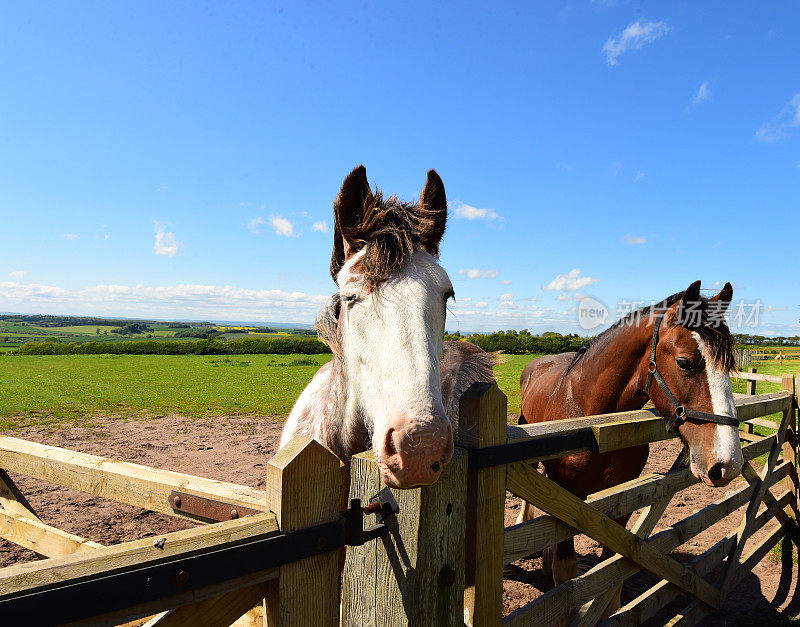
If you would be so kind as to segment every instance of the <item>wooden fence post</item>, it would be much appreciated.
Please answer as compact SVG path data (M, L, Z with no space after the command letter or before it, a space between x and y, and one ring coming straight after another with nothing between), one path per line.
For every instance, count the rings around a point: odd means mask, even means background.
M787 373L782 375L782 389L791 392L793 396L793 405L790 411L790 415L782 449L784 461L790 461L794 464L794 468L791 477L794 483L794 489L796 499L800 488L800 478L798 478L797 463L798 459L797 455L798 443L798 426L797 422L798 418L797 391L795 376ZM798 373L798 380L800 380L800 373Z
M468 471L467 485L466 544L466 586L464 596L464 620L469 625L499 625L502 618L504 523L506 484L506 465ZM457 443L466 448L478 448L507 443L507 399L496 384L475 383L461 396Z
M341 624L346 626L397 625L434 626L463 625L464 553L464 521L466 506L467 455L463 449L457 448L451 461L443 470L437 482L431 486L392 491L400 511L387 522L391 534L358 546L348 547L345 563L342 600ZM351 462L351 481L350 498L360 498L364 505L384 487L372 451L354 456ZM374 522L367 517L365 525Z
M747 380L747 395L756 395L756 380ZM747 369L749 373L756 373L758 369L751 367Z
M279 528L285 532L338 519L340 470L338 458L320 443L303 436L296 436L269 460L267 468L267 496L270 510L276 514ZM305 625L337 626L339 621L339 586L338 551L332 551L282 566L278 580L270 582L266 602L265 623L270 626Z

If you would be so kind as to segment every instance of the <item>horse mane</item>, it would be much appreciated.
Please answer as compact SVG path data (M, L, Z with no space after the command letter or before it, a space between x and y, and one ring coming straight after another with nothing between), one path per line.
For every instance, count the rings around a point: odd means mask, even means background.
M439 253L439 241L433 242L427 237L435 228L437 213L424 205L402 201L395 195L385 198L379 189L364 200L363 221L356 229L348 229L344 234L347 241L357 250L366 250L359 264L368 288L374 289L384 282L403 265L416 250L425 249L438 258Z
M700 319L698 324L687 328L697 332L708 346L712 363L725 372L731 372L735 366L733 351L734 340L728 326L723 316L719 314L719 305L706 297L700 295ZM591 340L587 346L579 350L566 369L562 379L596 346L603 345L613 338L621 329L638 323L652 314L663 311L673 306L683 298L686 292L682 291L669 296L657 304L647 306L629 313Z
M341 339L338 332L338 321L341 305L340 295L336 293L331 296L323 309L318 315L314 324L318 339L324 344L329 347L335 356L340 357L342 353L341 346Z

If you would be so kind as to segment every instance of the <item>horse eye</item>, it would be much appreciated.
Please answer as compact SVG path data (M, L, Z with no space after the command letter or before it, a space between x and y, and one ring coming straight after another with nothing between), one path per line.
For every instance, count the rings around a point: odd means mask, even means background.
M355 303L358 299L358 295L356 294L350 294L352 295L343 296L342 299L346 302L350 304Z
M676 359L677 365L683 370L688 371L692 371L692 366L689 360L680 358Z

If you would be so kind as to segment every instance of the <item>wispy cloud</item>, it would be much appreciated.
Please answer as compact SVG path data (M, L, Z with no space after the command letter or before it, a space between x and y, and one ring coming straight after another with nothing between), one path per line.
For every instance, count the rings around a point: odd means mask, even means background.
M575 291L592 284L600 280L589 276L580 276L581 272L579 268L575 268L565 274L560 274L556 277L547 285L542 288L543 290L554 291Z
M503 279L498 282L503 285L512 285L513 283L513 281L508 279Z
M22 281L26 273L25 271L19 270L18 271L14 271L10 272L8 276L13 280L16 281Z
M609 38L605 43L602 49L606 56L608 65L613 66L617 65L620 56L627 51L641 49L647 44L654 42L668 32L670 28L665 22L647 22L638 20L625 28L618 36Z
M500 301L513 301L514 297L512 293L504 293L506 294L502 294L499 298Z
M642 179L646 176L646 173L642 170L638 170L635 177L634 178L634 182L637 182Z
M260 233L260 229L265 222L263 216L258 216L250 219L245 225L248 231L254 234Z
M616 177L621 171L623 166L622 162L618 161L614 161L611 165L611 174Z
M756 132L755 137L756 141L766 143L776 142L787 138L792 133L800 127L800 93L796 93L793 97L782 109L772 122L763 124Z
M489 208L478 208L456 201L453 204L453 209L457 218L469 220L485 220L489 221L502 219L500 215L493 209Z
M479 301L475 303L474 307L477 309L484 309L488 307L488 302L484 301Z
M647 239L642 236L629 235L625 235L623 239L626 244L637 246L635 245L642 245L646 243Z
M172 258L177 254L180 244L177 240L172 232L166 230L166 225L159 222L154 222L155 233L154 250L155 254L166 256Z
M700 86L697 93L692 100L692 104L695 105L699 104L709 99L711 95L711 93L708 81L704 81Z
M322 233L328 233L329 229L326 221L318 221L313 224L311 228L313 232L314 231Z
M264 290L253 290L232 286L189 284L153 286L133 285L97 285L76 289L66 289L49 285L0 281L0 310L35 311L45 313L107 314L116 316L175 317L184 319L265 320L296 322L311 321L327 300L327 295L314 295L301 292L287 292L278 289Z
M78 235L73 233L66 233L61 235L62 238L69 240L74 240L78 238Z
M271 215L269 220L276 234L282 236L291 237L295 235L294 230L294 226L291 221L279 215Z
M498 271L495 269L480 269L475 268L471 269L461 269L458 271L459 275L465 276L469 279L490 278L496 278L498 275Z

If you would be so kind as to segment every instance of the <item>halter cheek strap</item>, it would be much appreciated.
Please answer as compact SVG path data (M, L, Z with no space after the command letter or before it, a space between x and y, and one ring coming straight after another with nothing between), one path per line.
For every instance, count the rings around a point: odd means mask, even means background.
M686 409L684 405L680 403L671 391L658 370L656 362L656 355L659 336L659 330L665 314L663 312L658 314L655 321L645 388L646 395L651 398L651 384L654 379L661 389L674 409L672 416L667 419L666 426L668 432L672 432L675 425L680 421L684 421L688 419L702 422L706 422L739 427L739 418L709 413L691 409Z

